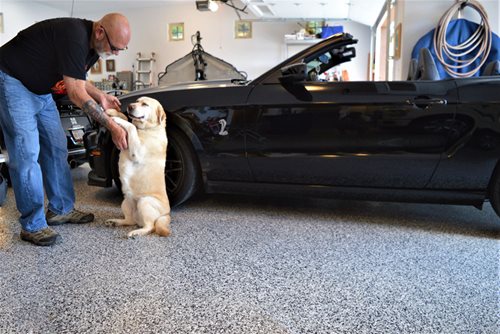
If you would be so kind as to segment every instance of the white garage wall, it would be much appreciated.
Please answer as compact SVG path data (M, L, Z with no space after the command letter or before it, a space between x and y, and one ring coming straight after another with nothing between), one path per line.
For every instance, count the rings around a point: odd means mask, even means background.
M161 7L126 10L120 11L128 17L131 25L133 36L128 50L116 58L116 65L118 70L129 70L135 62L137 52L146 53L155 52L157 60L156 65L156 72L162 72L167 65L189 53L193 47L190 36L200 31L202 38L202 45L205 51L232 64L239 70L247 72L250 79L255 78L267 70L286 58L286 47L284 41L284 35L297 31L301 28L297 22L261 22L253 22L252 39L234 39L234 22L238 19L234 11L226 6L221 6L216 13L196 11L194 2L188 4L182 3L178 4L174 3ZM350 65L354 70L349 69L351 80L364 80L366 76L367 58L370 42L370 30L367 26L353 22L344 22L329 22L344 25L346 31L350 32L360 40L357 47L359 57ZM185 32L185 39L181 41L168 41L168 23L184 22ZM87 13L87 18L98 19L105 13ZM242 15L242 19L253 19L252 15ZM100 80L103 76L90 76L95 80Z
M231 8L223 5L217 13L196 11L194 3L166 3L159 7L125 10L121 11L129 17L133 31L133 36L129 50L116 58L116 67L117 71L130 70L137 52L156 52L157 56L156 68L157 72L163 71L166 65L188 53L192 47L189 36L200 30L203 38L202 43L206 51L231 63L239 69L247 72L250 78L254 78L286 57L286 49L283 39L284 35L301 29L297 22L253 22L253 39L233 39L234 21L238 18ZM399 0L398 21L403 21L401 58L395 62L396 79L405 79L412 48L418 39L424 34L435 27L440 18L456 0ZM69 1L67 11L62 11L28 0L0 0L0 12L4 13L4 33L0 33L0 46L11 39L19 31L37 21L49 18L70 15L71 5ZM346 31L350 32L359 40L356 59L347 66L352 80L364 80L366 76L369 47L369 27L353 22L343 21L329 23L344 25ZM500 33L500 0L479 0L488 12L490 23L495 33ZM177 42L168 41L168 23L185 22L186 36L185 41ZM97 8L93 13L79 11L76 5L74 16L98 20L104 13ZM464 17L471 19L476 19L468 8ZM98 80L107 77L108 73L98 76L92 76L91 79ZM252 16L243 15L244 19Z
M12 39L20 30L22 30L36 22L41 20L63 16L68 16L67 12L56 10L53 8L30 1L16 0L0 0L0 13L3 13L3 22L4 32L0 34L0 46Z
M233 10L228 7L221 7L216 13L196 11L194 2L190 4L172 4L164 7L148 8L121 11L130 21L132 32L132 39L129 45L129 49L116 58L116 65L118 70L130 70L135 61L137 51L145 54L156 53L156 72L162 72L166 65L182 57L191 51L193 47L190 37L200 30L202 38L201 43L205 51L232 64L239 70L247 72L250 78L259 74L279 60L284 50L283 35L295 29L295 23L279 23L253 24L253 39L234 39L234 21L238 19ZM185 36L183 41L169 41L168 34L168 24L179 22L184 22ZM99 13L90 18L99 19L103 13Z
M115 9L128 17L131 25L132 37L128 50L115 57L115 67L117 71L131 70L138 52L148 55L152 52L156 53L156 72L162 72L167 65L189 53L193 46L189 37L200 30L202 38L202 45L205 51L234 65L237 69L248 73L249 78L256 77L286 58L286 48L283 35L297 31L301 28L296 21L253 22L253 37L249 39L234 39L234 23L238 18L233 9L222 5L216 13L197 11L194 3L166 3L160 6L135 9ZM35 22L45 18L70 15L70 5L67 12L53 11L30 1L8 0L8 7L4 5L4 16L9 25L11 33L3 35L3 43L7 42L18 31ZM358 56L347 66L351 80L364 80L367 76L367 65L370 41L370 28L355 22L335 22L331 21L330 25L343 25L345 31L352 33L359 41L356 47ZM184 22L185 30L185 40L174 42L168 40L168 23ZM92 12L81 12L76 5L73 16L97 20L107 13L97 8ZM90 79L97 81L107 77L109 73L104 71L101 75L89 75ZM250 15L242 14L242 19L255 19Z

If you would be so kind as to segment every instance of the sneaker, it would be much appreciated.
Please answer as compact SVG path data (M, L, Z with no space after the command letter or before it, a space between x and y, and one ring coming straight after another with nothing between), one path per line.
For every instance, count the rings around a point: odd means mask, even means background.
M56 243L60 239L60 235L55 231L49 227L48 227L36 232L30 232L23 230L21 230L20 236L22 240L28 241L36 245L43 246L50 246Z
M47 210L46 216L47 224L51 226L65 224L65 223L76 224L91 223L94 219L94 215L91 213L85 213L74 209L66 214L62 215L58 215L54 213L49 210Z

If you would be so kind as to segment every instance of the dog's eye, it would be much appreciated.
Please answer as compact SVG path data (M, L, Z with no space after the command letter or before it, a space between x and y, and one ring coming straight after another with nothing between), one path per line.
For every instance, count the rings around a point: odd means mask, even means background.
M144 102L143 101L142 106L148 106L148 104Z

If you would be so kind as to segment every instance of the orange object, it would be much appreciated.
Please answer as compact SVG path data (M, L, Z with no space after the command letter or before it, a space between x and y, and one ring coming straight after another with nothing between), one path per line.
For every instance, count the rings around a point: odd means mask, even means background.
M345 81L349 81L349 78L348 71L344 69L343 71L342 69L342 80Z
M64 82L63 80L60 80L51 88L54 94L58 94L63 95L67 93Z

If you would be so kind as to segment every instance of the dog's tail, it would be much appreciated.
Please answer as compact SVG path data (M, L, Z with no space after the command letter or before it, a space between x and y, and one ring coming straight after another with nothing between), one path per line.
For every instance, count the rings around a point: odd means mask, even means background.
M171 233L169 225L170 227L171 218L169 213L168 215L160 216L155 222L155 231L158 235L166 237L170 235Z

